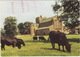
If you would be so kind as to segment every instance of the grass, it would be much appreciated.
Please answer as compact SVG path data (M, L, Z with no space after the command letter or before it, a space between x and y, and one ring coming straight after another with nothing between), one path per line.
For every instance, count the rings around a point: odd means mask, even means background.
M1 56L79 56L80 52L80 43L76 42L78 41L70 41L70 39L74 39L75 40L75 39L79 40L80 35L67 35L68 41L69 39L70 44L72 44L72 49L71 47L72 52L71 53L65 52L60 51L51 49L52 47L50 42L46 42L40 41L36 40L38 41L33 41L32 36L28 36L22 35L24 36L16 37L22 39L23 39L26 45L27 46L22 46L21 50L20 48L19 50L16 46L16 48L12 48L11 46L6 46L5 45L6 49L5 51L1 51ZM56 45L56 49L58 49L57 43ZM45 36L46 39L48 39L48 36Z

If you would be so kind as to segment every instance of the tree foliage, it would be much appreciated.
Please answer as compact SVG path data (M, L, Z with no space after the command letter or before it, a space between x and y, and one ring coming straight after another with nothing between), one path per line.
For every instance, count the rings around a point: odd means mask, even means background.
M10 17L12 16L5 18L4 27L5 32L6 36L10 37L14 37L14 35L15 35L17 31L17 26L16 28L17 24L16 23L17 19L14 17Z
M1 29L0 34L1 32L1 36L5 36L5 33L4 29Z
M23 23L19 23L18 26L19 32L20 34L24 34L25 30L24 32L24 24Z
M22 34L30 34L30 24L32 24L32 22L25 22L23 23L19 23L18 25L19 33Z
M53 7L54 12L58 14L58 10L60 7L59 3L58 5L57 3L56 1L56 3Z
M65 26L66 26L71 29L74 28L79 25L79 7L80 9L79 5L79 1L77 0L61 0L62 6L61 4L59 8L57 5L58 9L57 7L56 11L61 8L64 8L62 10L63 12L60 16L64 22ZM53 8L53 10L55 6L54 4Z
M25 29L25 31L28 33L26 34L30 34L30 24L31 26L32 22L26 22L24 23Z

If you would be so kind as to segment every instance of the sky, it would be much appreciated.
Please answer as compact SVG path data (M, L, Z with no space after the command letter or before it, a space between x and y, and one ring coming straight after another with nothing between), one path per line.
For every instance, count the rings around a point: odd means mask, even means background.
M4 21L6 17L13 16L14 17L15 16L17 20L17 24L21 22L25 22L28 21L36 23L35 22L35 18L40 16L41 15L44 17L48 17L55 16L55 15L52 9L52 7L50 6L55 4L55 0L0 0L0 28L3 28L4 26Z

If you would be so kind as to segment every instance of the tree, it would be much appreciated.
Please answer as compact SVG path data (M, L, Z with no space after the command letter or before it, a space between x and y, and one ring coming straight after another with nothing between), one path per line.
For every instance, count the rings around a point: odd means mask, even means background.
M25 31L28 33L26 34L30 34L30 26L32 23L33 22L28 22L28 21L24 23L25 29Z
M14 37L16 35L17 29L17 23L16 25L17 19L14 17L10 17L12 16L5 18L4 27L5 32L6 36L10 37Z
M19 23L18 25L19 33L21 34L25 34L25 29L23 28L25 28L23 23Z
M2 30L0 32L1 32L1 36L5 36L5 32L4 29L0 29Z
M23 22L25 23L20 23L19 22L18 27L20 34L30 34L30 24L32 24L32 22Z
M57 3L57 1L55 5L51 5L53 6L53 10L55 14L56 12L58 16L58 10L60 7L59 3L58 5Z
M56 7L59 7L57 8L56 9L56 11L61 8L63 8L62 11L63 11L61 15L60 16L64 22L65 26L66 26L70 29L72 29L79 25L79 1L77 0L61 0L62 5ZM54 7L56 6L54 4L53 9L55 9Z

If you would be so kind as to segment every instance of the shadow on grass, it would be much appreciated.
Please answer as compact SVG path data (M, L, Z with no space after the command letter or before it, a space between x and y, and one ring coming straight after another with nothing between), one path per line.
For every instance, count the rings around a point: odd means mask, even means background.
M67 40L70 42L75 42L80 43L80 39L78 38L72 38ZM41 42L46 43L50 43L50 41L45 41L33 40L28 40L23 42Z
M36 41L32 40L28 40L23 42L42 42L44 41L40 41L34 40Z
M70 42L73 42L80 43L80 39L78 38L72 38L67 40ZM50 41L44 41L44 43L50 43Z
M67 52L65 51L64 51L54 48L56 49L50 48L42 48L40 49L49 50L55 50L63 52Z
M78 38L71 38L73 39L68 39L68 41L73 42L75 42L80 43L80 39Z

